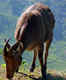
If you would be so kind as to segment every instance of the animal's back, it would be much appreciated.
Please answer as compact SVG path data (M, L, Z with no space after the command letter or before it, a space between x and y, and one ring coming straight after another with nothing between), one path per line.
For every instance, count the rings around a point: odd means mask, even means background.
M34 42L36 43L37 42L44 42L49 38L51 33L52 33L54 25L54 17L50 9L46 6L40 3L37 3L37 4L30 6L20 17L17 23L17 26L15 36L16 40L20 40L27 45L28 44L30 44Z

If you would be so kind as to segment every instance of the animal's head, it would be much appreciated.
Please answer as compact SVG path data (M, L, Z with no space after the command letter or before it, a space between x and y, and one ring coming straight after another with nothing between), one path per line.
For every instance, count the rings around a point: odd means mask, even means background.
M15 71L16 72L17 71L21 63L22 58L21 55L22 50L23 46L22 42L19 41L17 42L12 46L8 43L10 41L8 40L7 40L4 47L3 51L3 55L6 65L6 74L7 78L11 79L13 76Z

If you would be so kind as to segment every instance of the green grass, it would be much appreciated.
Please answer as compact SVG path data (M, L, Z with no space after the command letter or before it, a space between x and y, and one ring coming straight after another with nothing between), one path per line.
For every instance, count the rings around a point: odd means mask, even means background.
M42 76L41 76L40 66L36 67L36 68L33 73L29 72L29 68L27 67L28 66L25 60L23 62L21 65L19 69L19 73L16 74L15 72L14 77L13 77L13 80L41 80L41 78ZM56 70L47 70L47 80L66 80L66 73L63 72L57 71ZM4 64L2 64L0 69L0 80L7 80L5 76L7 74L5 73L5 67L7 66ZM26 66L26 69L25 66ZM26 66L27 65L27 66Z
M2 54L3 50L4 49L0 48L0 54Z

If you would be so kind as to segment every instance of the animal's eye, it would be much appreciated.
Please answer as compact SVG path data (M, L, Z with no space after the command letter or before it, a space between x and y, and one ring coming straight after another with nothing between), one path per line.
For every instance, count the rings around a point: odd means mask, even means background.
M18 54L18 51L13 50L12 54L10 55L14 56Z
M13 49L13 53L16 53L15 49L14 51Z

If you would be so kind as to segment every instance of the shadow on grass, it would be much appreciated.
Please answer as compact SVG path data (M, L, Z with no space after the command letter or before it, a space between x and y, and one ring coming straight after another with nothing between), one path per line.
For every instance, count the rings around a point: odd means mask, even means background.
M63 77L59 75L54 76L50 74L47 74L47 80L66 80L66 78Z
M54 76L48 73L47 76L47 80L66 80L66 78L62 77L58 75ZM42 78L41 77L37 78L36 79L34 75L29 75L21 72L17 72L20 74L25 77L28 77L32 79L33 80L42 80Z

